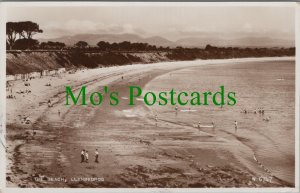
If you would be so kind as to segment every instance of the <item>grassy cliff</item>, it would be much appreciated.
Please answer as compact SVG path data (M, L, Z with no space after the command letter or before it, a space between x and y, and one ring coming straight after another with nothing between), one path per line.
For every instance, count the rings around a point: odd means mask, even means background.
M122 65L138 63L150 63L162 61L168 61L167 54L166 52L160 52L138 53L140 52L132 53L125 53L127 52L119 53L108 52L94 53L72 52L59 52L61 51L53 52L44 52L33 51L29 52L7 52L7 64L6 69L8 75L18 74L22 74L32 72L39 71L47 69L49 70L61 68L65 68L67 69L79 67L83 67L92 68L109 66L116 65Z
M71 69L72 68L82 67L93 68L117 65L123 65L139 63L150 63L166 61L192 60L199 59L219 59L232 58L255 57L291 56L295 56L295 48L276 48L272 49L262 48L246 48L242 49L236 48L222 48L212 47L208 49L171 49L167 51L130 52L121 51L99 52L94 52L75 50L53 51L41 51L37 50L33 51L7 51L7 64L6 69L8 75L21 74L32 72L38 72L44 70L51 70L61 68Z

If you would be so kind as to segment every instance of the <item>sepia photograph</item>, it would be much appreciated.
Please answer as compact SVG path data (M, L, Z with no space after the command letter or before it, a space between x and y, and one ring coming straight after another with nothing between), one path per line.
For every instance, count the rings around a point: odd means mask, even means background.
M0 113L2 137L1 144L5 149L5 183L8 188L148 188L192 189L202 191L209 189L221 191L230 188L258 190L265 188L276 188L291 192L299 188L297 149L298 136L296 126L297 113L296 100L296 3L166 3L153 2L149 3L65 3L20 3L0 3L5 12L3 19L6 31L5 74L5 105L0 105L6 110Z

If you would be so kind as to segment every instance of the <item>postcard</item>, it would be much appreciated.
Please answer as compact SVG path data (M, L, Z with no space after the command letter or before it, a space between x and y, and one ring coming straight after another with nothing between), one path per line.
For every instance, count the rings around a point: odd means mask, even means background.
M299 44L299 4L294 2L245 3L154 2L0 2L1 34L1 156L1 192L144 192L299 192L299 56L296 48Z

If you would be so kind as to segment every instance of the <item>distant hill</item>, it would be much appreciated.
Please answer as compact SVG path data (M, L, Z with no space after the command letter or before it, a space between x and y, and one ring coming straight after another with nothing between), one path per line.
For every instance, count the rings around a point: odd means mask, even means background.
M208 37L208 35L203 37L189 37L180 39L174 42L162 37L158 36L154 36L145 38L135 34L79 34L77 35L69 36L65 36L57 38L51 39L40 39L41 42L51 41L55 41L62 42L69 46L74 44L79 41L85 41L89 43L89 45L95 46L99 41L104 41L112 43L116 42L117 43L125 41L145 43L152 45L167 47L173 48L177 46L188 47L197 47L202 48L209 44L214 46L225 47L287 47L295 47L295 43L294 40L284 39L275 39L268 37L250 37L231 39L224 39Z
M65 36L57 38L51 39L40 39L41 42L52 41L56 41L65 43L67 45L73 45L77 42L81 40L85 41L90 45L96 45L99 41L103 41L112 43L116 42L117 43L125 41L129 41L133 43L136 42L143 43L147 43L151 45L161 46L166 47L166 46L175 47L175 43L164 38L157 36L150 37L146 38L144 38L135 34L77 34L79 35L69 36Z
M251 37L232 39L207 38L207 37L200 38L194 37L189 37L191 38L186 38L180 39L175 42L178 45L185 47L205 47L205 45L209 44L214 46L223 47L294 47L296 43L292 40L282 39L277 39L262 37Z
M146 38L143 40L147 41L145 42L151 45L156 45L158 46L169 47L167 46L171 47L175 47L177 46L176 43L175 43L171 41L166 39L159 36L155 36L147 38Z

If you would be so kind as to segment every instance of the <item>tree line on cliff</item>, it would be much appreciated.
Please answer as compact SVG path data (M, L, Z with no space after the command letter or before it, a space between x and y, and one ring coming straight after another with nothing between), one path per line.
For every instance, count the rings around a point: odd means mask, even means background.
M99 41L96 46L92 46L84 41L79 41L72 46L67 46L61 42L54 42L50 41L41 43L36 39L32 38L39 33L44 33L37 23L30 21L22 21L20 22L6 22L6 42L7 50L45 50L43 51L52 50L65 50L78 53L81 52L113 52L111 51L120 52L129 51L133 52L162 51L168 51L170 59L186 59L209 58L225 58L257 56L290 56L295 55L295 48L249 48L227 47L218 47L207 45L204 49L198 48L184 48L179 46L175 48L165 47L159 47L155 45L150 45L147 43L140 43L125 41L118 43L111 43L103 41Z

